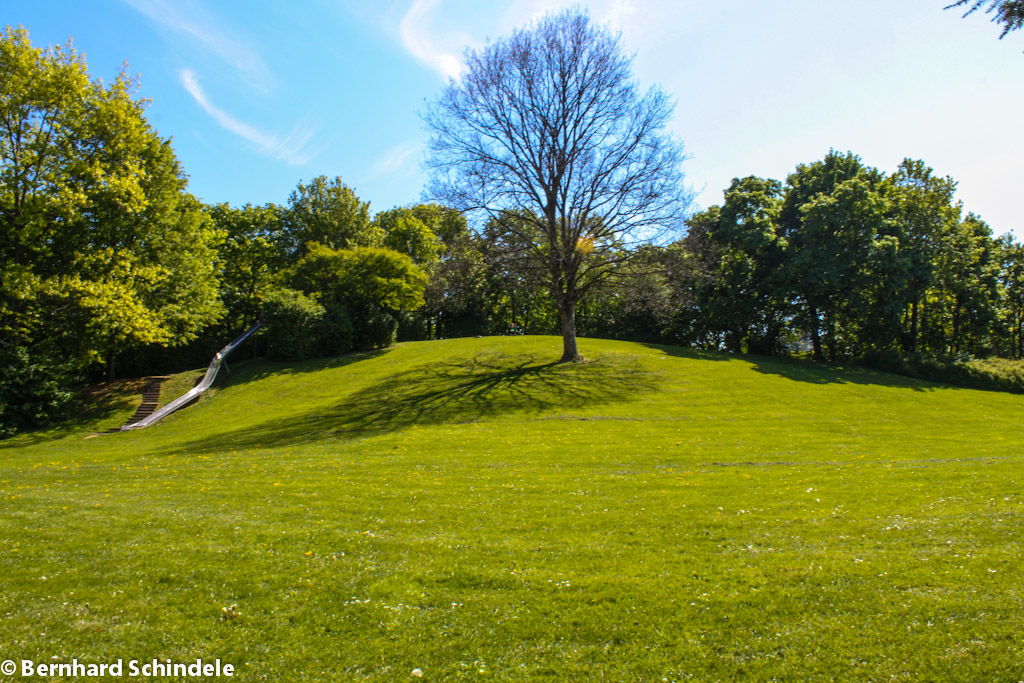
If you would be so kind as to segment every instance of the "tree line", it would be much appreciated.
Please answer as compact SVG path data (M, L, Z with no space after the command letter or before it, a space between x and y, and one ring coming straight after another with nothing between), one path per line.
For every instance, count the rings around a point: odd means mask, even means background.
M774 355L807 354L818 360L847 360L894 353L945 356L1003 356L1019 359L1024 351L1022 316L1024 257L1021 245L1011 236L996 237L981 217L965 212L955 197L956 181L938 175L922 161L905 159L891 175L866 165L855 154L830 151L822 160L798 166L785 182L752 176L732 180L721 202L689 217L687 237L663 248L653 246L651 255L662 267L649 277L643 309L652 329L662 329L661 341L740 352Z
M69 45L35 49L23 28L4 30L0 51L0 435L43 424L67 410L77 387L88 381L197 367L234 335L261 318L266 325L250 352L290 361L383 347L401 340L512 333L561 334L564 360L577 360L576 334L770 355L808 355L820 360L870 359L885 356L1024 356L1024 248L1010 236L1000 237L955 200L956 182L910 159L889 174L866 165L855 154L830 151L823 160L798 166L784 182L752 176L733 180L720 204L682 218L689 198L680 183L681 146L663 131L672 109L661 90L638 93L619 39L577 12L562 12L469 55L469 71L460 83L452 82L429 111L433 202L376 213L339 178L318 177L298 184L284 205L206 205L188 192L186 176L169 142L148 124L136 82L123 73L109 83L89 77L84 59Z

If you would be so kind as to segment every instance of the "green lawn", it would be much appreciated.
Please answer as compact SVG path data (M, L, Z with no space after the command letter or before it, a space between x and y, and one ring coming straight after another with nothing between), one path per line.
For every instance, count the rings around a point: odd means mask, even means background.
M210 397L148 430L84 437L123 422L136 406L112 399L73 425L0 442L0 658L41 662L222 659L245 681L484 681L1018 681L1024 678L1024 599L1019 562L1024 554L1023 396L943 387L871 371L597 340L581 340L584 364L555 364L561 341L543 336L412 343L382 351L293 366L240 361Z

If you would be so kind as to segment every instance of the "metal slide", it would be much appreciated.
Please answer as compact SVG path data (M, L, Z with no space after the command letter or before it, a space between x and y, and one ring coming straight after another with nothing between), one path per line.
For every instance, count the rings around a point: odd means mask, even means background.
M262 320L253 326L218 352L213 359L200 383L180 397L138 422L121 426L120 431L128 431L146 427L156 422L171 413L189 404L195 400L212 385L223 362L232 351L262 326Z

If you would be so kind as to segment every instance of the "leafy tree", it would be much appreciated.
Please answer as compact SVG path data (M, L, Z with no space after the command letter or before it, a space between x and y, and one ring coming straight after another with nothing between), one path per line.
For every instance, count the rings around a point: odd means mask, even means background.
M724 201L713 222L708 227L708 238L721 247L717 260L717 275L714 288L706 293L706 302L716 313L718 324L726 331L725 344L729 350L771 354L779 351L789 307L783 272L788 243L778 227L783 195L782 186L778 181L751 176L741 179L734 179L724 195Z
M998 244L1000 257L999 282L1001 291L1000 302L1000 316L1004 341L1000 350L1003 355L1015 358L1024 358L1024 247L1009 234L999 239Z
M802 228L794 238L793 268L801 295L809 313L807 319L812 326L812 335L817 339L819 328L825 331L830 360L836 360L842 346L848 356L857 352L858 326L871 315L869 293L874 282L885 277L877 266L886 252L894 246L895 240L886 236L886 201L864 178L851 178L836 185L832 192L818 194L802 208ZM820 345L815 354L821 356Z
M579 320L580 326L586 335L642 342L658 343L666 341L666 332L673 314L673 305L670 288L662 266L663 248L650 244L641 251L617 273L620 277L610 278L590 291L581 303Z
M259 318L261 303L269 292L278 286L279 275L287 266L287 235L283 208L277 205L254 206L249 203L239 209L226 204L219 204L207 209L214 224L224 235L224 240L218 251L219 265L220 294L226 310L225 322L235 330L252 324Z
M729 304L719 296L722 277L719 266L723 259L724 247L710 237L720 221L720 207L712 206L689 217L686 222L687 230L686 237L668 246L662 256L667 284L670 289L674 312L669 323L668 338L676 344L692 344L701 348L720 349L723 343L723 330L729 329Z
M360 246L380 246L383 236L379 227L372 224L369 217L369 203L361 201L350 187L345 185L339 177L329 180L322 174L306 184L300 182L290 196L288 210L286 217L291 241L291 249L297 258L305 253L306 245L316 243L335 249L342 249Z
M374 227L383 234L383 246L411 257L414 262L421 265L437 263L445 246L430 227L417 214L413 208L396 208L379 213L374 219Z
M785 196L779 214L779 227L788 244L785 278L794 304L796 323L810 335L814 359L823 359L826 345L830 359L837 358L854 326L867 315L868 298L865 289L878 263L876 257L893 248L892 239L880 240L887 236L886 215L887 206L882 189L883 175L876 169L864 166L858 156L830 151L823 161L799 166L787 179Z
M28 349L32 358L58 358L82 369L103 363L112 376L118 354L150 344L169 346L187 343L220 314L213 263L218 234L205 217L198 202L185 192L187 182L168 142L159 138L143 117L145 102L134 97L135 83L122 72L109 85L89 79L85 62L70 45L33 49L25 30L7 28L0 43L0 223L0 328L10 340Z
M936 283L929 293L928 312L923 332L930 348L936 352L955 355L985 353L990 343L993 326L998 314L999 250L988 225L974 214L968 214L954 229L942 245L936 259Z
M0 439L21 431L43 426L72 401L72 394L68 389L68 374L71 369L54 358L33 358L25 347L5 344L0 347Z
M433 202L411 206L411 211L436 236L441 245L439 259L423 266L428 276L428 282L424 292L424 305L420 310L424 318L424 336L431 338L466 333L476 334L482 331L483 303L484 261L479 238L469 230L464 214Z
M890 179L891 214L895 231L899 241L899 256L904 274L903 282L898 290L907 304L903 312L901 343L903 350L912 353L917 353L921 317L926 294L934 282L937 258L943 243L954 230L960 220L960 204L953 201L957 183L950 177L940 178L921 161L905 159Z
M1024 26L1024 0L959 0L949 5L945 9L968 6L965 17L985 7L985 12L994 14L993 21L1002 25L1002 31L1000 35L1000 40L1010 32Z
M309 246L307 253L293 268L290 280L305 293L313 297L323 305L327 316L334 315L337 319L350 318L354 345L361 348L375 348L388 345L394 341L397 328L396 313L402 310L415 310L424 304L423 293L428 277L407 255L382 247L358 247L351 249L337 250L315 243Z
M423 289L426 283L426 275L414 263L410 257L390 249L375 247L360 247L338 252L337 267L337 285L348 301L358 306L381 307L392 310L415 309L423 305Z
M433 174L429 194L457 210L483 213L492 220L512 215L524 219L497 224L515 232L544 266L546 283L560 319L563 339L562 361L578 360L575 317L580 297L633 255L637 245L650 239L655 231L676 226L688 202L681 185L682 147L663 131L673 111L669 97L655 87L641 96L631 74L631 58L623 52L620 39L575 10L551 15L467 55L467 71L459 81L452 80L424 117L431 134L429 164Z
M535 223L528 218L510 213L489 220L482 231L481 250L486 267L484 301L490 323L488 332L502 334L516 331L537 334L548 334L558 330L558 322L552 300L546 264L532 247L539 238Z
M315 298L307 296L301 292L288 288L276 288L267 291L261 295L260 304L265 316L265 332L268 354L271 358L289 360L301 360L317 355L319 338L322 331L327 311ZM347 350L351 348L351 336L349 336Z

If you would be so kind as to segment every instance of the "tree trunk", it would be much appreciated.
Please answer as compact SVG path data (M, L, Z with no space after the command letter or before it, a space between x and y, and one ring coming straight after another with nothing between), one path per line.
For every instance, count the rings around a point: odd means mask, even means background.
M563 348L563 354L561 358L561 362L571 362L581 360L577 347L575 323L575 305L559 306L559 313L562 324Z
M106 373L106 379L108 382L116 379L116 370L115 366L116 352L111 349L107 351Z
M814 360L823 362L824 358L822 351L822 346L819 327L820 323L817 309L813 306L810 311L811 315L812 351Z
M916 354L918 347L918 302L915 298L911 305L911 316L910 325L911 329L910 346L910 352Z
M1016 357L1020 358L1024 357L1024 320L1019 313L1017 316L1017 353Z

